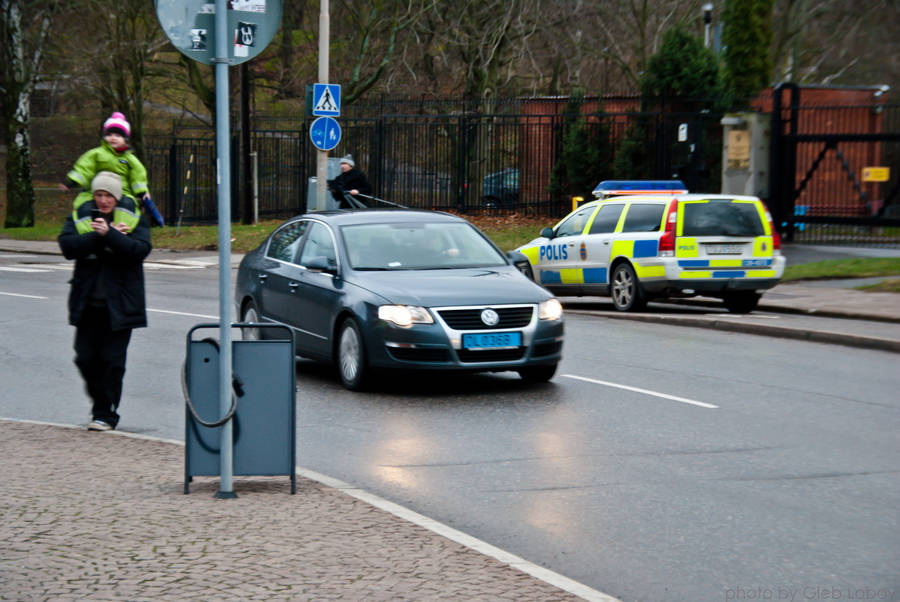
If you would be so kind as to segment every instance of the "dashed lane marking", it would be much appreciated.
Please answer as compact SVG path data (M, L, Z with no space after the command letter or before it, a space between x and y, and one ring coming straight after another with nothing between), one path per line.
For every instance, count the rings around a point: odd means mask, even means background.
M6 292L0 292L0 295L16 297L34 299L39 299L44 300L49 299L49 297L29 295L25 294L12 293Z
M708 409L717 409L719 406L699 401L650 390L630 386L621 384L568 374L564 374L561 376L568 378L621 389L667 399Z

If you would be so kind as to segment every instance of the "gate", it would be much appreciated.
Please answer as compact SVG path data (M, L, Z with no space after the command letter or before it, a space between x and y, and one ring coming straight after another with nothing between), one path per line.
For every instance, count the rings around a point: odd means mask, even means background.
M890 105L878 101L882 95L873 89L871 104L848 106L804 106L801 102L801 90L796 84L781 84L774 91L772 119L770 206L775 222L788 242L900 247L900 105ZM890 178L886 181L865 181L864 172L869 167L889 167Z

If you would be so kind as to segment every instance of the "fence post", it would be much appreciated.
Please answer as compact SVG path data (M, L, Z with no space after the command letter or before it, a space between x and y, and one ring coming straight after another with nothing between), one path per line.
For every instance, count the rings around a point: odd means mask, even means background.
M168 184L167 197L165 207L165 215L170 216L169 221L174 222L178 213L178 199L180 195L180 187L178 165L179 167L177 139L173 138L172 142L169 148L167 171L168 175L167 180Z

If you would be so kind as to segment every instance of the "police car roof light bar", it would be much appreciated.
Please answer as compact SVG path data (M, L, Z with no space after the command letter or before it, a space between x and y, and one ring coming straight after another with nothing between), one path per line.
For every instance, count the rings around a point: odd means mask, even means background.
M606 180L600 182L593 191L594 196L601 199L616 196L642 194L685 194L689 191L681 180Z

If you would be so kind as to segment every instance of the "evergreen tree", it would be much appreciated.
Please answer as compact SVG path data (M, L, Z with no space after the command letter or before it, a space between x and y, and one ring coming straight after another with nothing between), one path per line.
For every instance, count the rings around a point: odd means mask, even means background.
M715 55L711 50L704 47L702 41L678 27L666 31L659 51L649 59L646 71L641 76L639 83L643 97L683 97L695 99L717 99L720 95L721 89L718 65Z
M609 129L601 109L596 119L589 120L580 113L585 98L577 91L568 101L565 111L560 155L552 170L548 190L554 198L570 198L575 195L589 198L592 190L601 179L609 175L612 153Z
M660 49L648 61L646 70L638 81L642 94L642 112L647 113L654 107L677 102L682 110L693 110L709 109L715 111L722 108L722 85L716 56L711 50L704 47L702 41L678 27L665 31ZM650 154L656 147L654 124L644 114L633 120L617 150L613 164L613 171L617 179L647 179L658 177L655 157Z
M753 96L770 83L772 64L769 52L773 40L772 23L773 0L725 0L722 16L724 22L723 41L724 77L728 91L739 105Z

